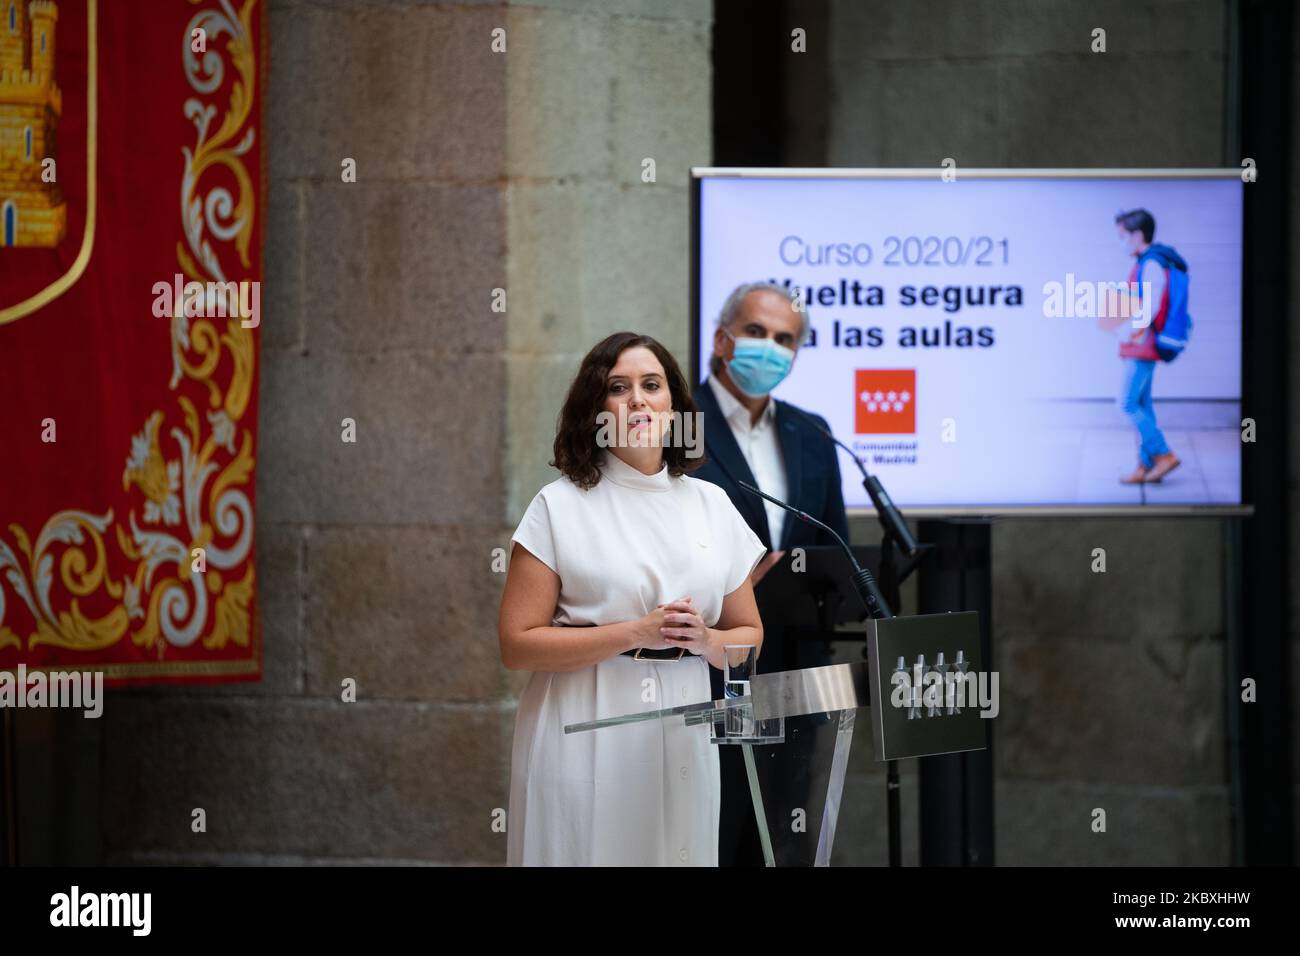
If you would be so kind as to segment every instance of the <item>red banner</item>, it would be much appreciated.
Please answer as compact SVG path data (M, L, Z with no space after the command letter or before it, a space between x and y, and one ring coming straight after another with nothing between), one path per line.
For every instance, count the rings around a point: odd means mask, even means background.
M261 106L267 67L263 0L0 0L0 670L101 669L110 685L259 679L262 654L255 585L253 524L265 180Z

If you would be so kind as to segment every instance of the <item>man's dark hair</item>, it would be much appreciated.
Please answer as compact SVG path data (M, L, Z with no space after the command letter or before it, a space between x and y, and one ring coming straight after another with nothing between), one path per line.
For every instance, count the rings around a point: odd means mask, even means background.
M1116 216L1115 222L1121 225L1127 232L1141 231L1145 242L1151 244L1155 230L1155 221L1152 215L1145 209L1137 209L1121 213Z
M663 366L673 411L686 415L697 412L687 381L670 352L651 336L619 331L598 342L584 358L577 374L570 387L559 417L551 464L583 489L592 487L600 481L599 460L604 450L597 445L597 417L603 407L608 388L607 376L624 350L639 346L649 349ZM703 457L687 458L687 450L679 440L664 446L663 455L670 475L678 477L703 465Z

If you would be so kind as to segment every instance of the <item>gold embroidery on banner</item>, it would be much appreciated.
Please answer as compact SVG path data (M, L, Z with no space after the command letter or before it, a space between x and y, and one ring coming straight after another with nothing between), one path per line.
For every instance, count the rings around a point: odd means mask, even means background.
M247 646L249 631L249 615L248 606L253 593L253 572L251 565L243 578L240 582L229 584L218 600L216 607L214 627L210 635L203 640L204 646L210 649L223 648L229 639L241 646Z
M122 596L121 588L106 580L107 563L102 534L112 521L112 511L100 517L77 511L62 511L50 518L33 546L20 525L9 526L20 550L27 559L27 568L18 593L36 619L38 629L28 639L28 648L44 644L75 650L98 650L119 640L127 627L127 612L120 604L98 620L87 618L81 611L76 596L70 602L70 610L55 611L49 596L52 580L53 557L49 550L54 543L68 545L59 563L61 584L71 594L84 598L104 585L111 595ZM92 566L87 567L86 551L79 547L88 538L96 557ZM12 570L21 572L22 568L14 561ZM11 572L11 584L20 580ZM12 551L0 554L1 563L6 553L12 558Z

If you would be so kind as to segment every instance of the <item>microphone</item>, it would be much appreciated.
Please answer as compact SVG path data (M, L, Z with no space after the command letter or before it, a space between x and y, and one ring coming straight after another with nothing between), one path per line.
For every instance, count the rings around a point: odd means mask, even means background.
M821 521L743 481L738 481L739 485L746 490L780 507L806 522L814 525L829 533L838 543L848 558L853 570L852 580L856 591L871 616L880 619L894 616L873 575L859 565L850 548L836 532Z
M909 559L915 559L920 552L920 548L903 517L888 495L880 481L873 475L869 474L859 456L826 428L802 410L783 402L787 408L796 412L815 429L850 455L863 476L863 483L871 499L886 532Z

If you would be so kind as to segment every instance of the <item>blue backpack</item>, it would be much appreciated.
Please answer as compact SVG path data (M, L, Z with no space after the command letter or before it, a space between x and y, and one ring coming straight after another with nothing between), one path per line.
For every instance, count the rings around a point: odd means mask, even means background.
M1154 327L1156 352L1162 361L1171 362L1183 352L1190 337L1193 322L1188 312L1188 295L1189 281L1186 261L1172 247L1161 244L1153 244L1139 256L1137 263L1138 282L1147 259L1154 259L1166 272L1168 300L1164 321Z

